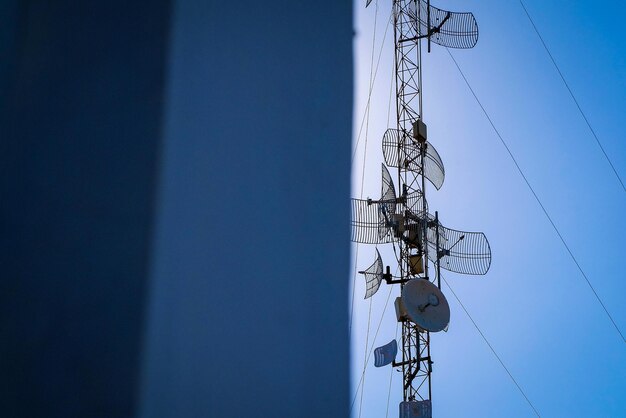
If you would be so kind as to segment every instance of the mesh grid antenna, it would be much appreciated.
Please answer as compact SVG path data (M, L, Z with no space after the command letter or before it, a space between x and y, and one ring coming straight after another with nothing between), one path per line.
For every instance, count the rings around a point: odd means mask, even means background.
M383 264L382 259L378 250L376 248L376 258L373 264L364 271L359 271L359 273L364 275L366 283L366 288L365 299L369 298L375 294L378 291L383 278Z
M422 169L420 145L410 136L390 127L385 133L382 142L382 146L385 163L391 167L401 168L412 171L416 174L421 174ZM438 191L442 187L445 177L445 171L443 163L439 154L431 144L426 142L426 157L424 163L424 175L433 185Z
M380 244L393 242L402 239L405 214L399 211L399 206L403 204L403 208L407 213L423 214L427 212L426 202L420 190L410 190L406 187L406 192L398 199L392 178L386 166L382 163L381 200L365 199L351 199L351 241L367 244Z
M429 0L392 0L394 31L394 71L396 90L396 126L387 130L382 139L383 154L381 200L352 199L352 240L359 243L378 244L393 243L398 245L398 277L385 275L378 250L375 262L363 272L366 282L366 298L373 296L384 279L389 284L400 284L400 296L396 300L397 319L402 324L401 349L401 360L388 362L388 356L379 365L388 364L401 368L403 377L403 401L400 405L400 418L432 418L432 405L430 332L446 330L450 319L449 307L440 285L440 268L463 274L485 274L491 265L491 251L485 235L480 232L465 232L444 227L439 221L438 212L433 216L429 214L426 198L426 179L438 190L443 186L446 172L440 155L427 139L427 130L423 119L422 96L422 40L426 40L429 51L431 42L450 48L472 48L478 40L478 27L472 14L445 11L432 6ZM386 165L395 168L400 194L396 194L394 183ZM437 271L433 278L429 275L431 263Z
M380 244L396 242L402 239L402 235L404 231L404 219L408 216L418 216L428 211L423 207L424 201L421 191L415 191L402 198L397 199L396 203L400 201L406 202L406 212L402 213L397 210L399 205L386 201L376 201L369 199L351 199L351 241L364 244ZM390 212L388 207L396 207L396 212Z
M382 238L389 233L389 227L394 225L391 224L397 211L397 199L394 185L390 173L383 163L381 164L382 168L381 199L381 209L378 214L379 220L378 224L379 226L379 236Z
M453 12L442 10L430 5L430 2L418 1L419 5L419 11L413 9L413 18L419 22L421 33L426 34L429 40L439 45L450 48L459 48L464 49L473 48L477 43L479 34L476 20L472 13L468 12Z
M381 201L385 202L389 202L395 207L390 208L392 213L395 213L396 197L395 187L393 181L389 172L385 165L381 163L382 169L382 173L381 196Z
M480 232L465 232L445 227L433 218L429 224L429 246L433 251L429 253L429 257L434 263L440 262L440 267L449 271L462 274L475 275L485 275L489 270L491 263L491 251L489 243L484 233Z

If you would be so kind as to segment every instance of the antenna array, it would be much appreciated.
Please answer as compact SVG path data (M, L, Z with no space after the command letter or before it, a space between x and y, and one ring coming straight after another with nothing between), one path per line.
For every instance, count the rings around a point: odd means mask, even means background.
M427 127L423 120L422 93L422 40L426 41L429 52L431 42L449 48L472 48L478 40L478 27L473 14L445 11L431 6L429 0L392 0L394 29L396 104L396 127L387 129L382 140L383 155L381 196L380 200L366 199L352 199L352 241L367 244L391 244L400 250L396 252L399 277L392 277L390 265L384 271L382 259L377 249L375 262L361 273L366 277L366 298L373 297L384 280L388 284L400 284L402 294L395 300L396 318L402 324L401 360L396 362L398 347L396 340L376 349L376 366L381 367L390 364L403 372L403 401L400 405L400 418L432 418L432 406L430 333L447 329L450 317L449 307L440 285L440 272L442 268L456 273L482 275L488 273L492 254L484 233L459 231L445 227L439 222L438 211L434 216L429 213L426 198L426 179L438 190L442 187L445 177L445 169L439 154L427 139ZM396 168L396 179L400 187L398 194L387 166Z

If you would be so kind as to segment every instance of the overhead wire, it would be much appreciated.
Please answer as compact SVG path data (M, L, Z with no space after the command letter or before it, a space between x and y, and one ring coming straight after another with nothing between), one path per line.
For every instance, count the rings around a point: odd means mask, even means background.
M369 363L369 360L373 351L380 328L386 311L393 288L393 285L390 285L389 291L376 331L372 341L372 344L368 353L366 357L365 364ZM365 367L361 373L361 377L357 386L353 399L351 403L350 414L353 408L364 378L365 372ZM396 272L397 275L397 269Z
M517 169L529 188L572 259L605 312L624 341L624 336L572 252L517 162L509 147L495 126L489 115L475 93L469 82L451 52L446 48L468 87L497 135L509 154ZM563 81L571 96L593 135L597 143L625 191L624 184L582 109L535 25L522 1L520 0L521 4ZM383 318L386 311L393 287L391 287L368 354L367 350L371 315L371 299L368 320L368 333L366 339L366 356L360 380L358 384L349 410L352 411L361 387L361 398L359 406L359 417L361 413L365 375L367 364L373 351ZM541 416L537 410L472 317L447 281L442 277L444 281L460 305L496 358L537 416ZM366 107L357 138L352 157L353 163L359 145L364 125L366 129L365 142L365 148L367 148L367 136L373 83L376 78L386 36L392 16L390 16L378 57L373 79L370 67L370 83ZM390 379L386 414L388 415L390 392L393 375L393 367ZM361 182L361 196L363 187L365 162L364 160ZM351 306L351 315L350 322L352 324L353 306ZM352 305L354 300L354 286L353 284ZM372 49L372 64L374 51ZM357 259L358 257L358 244L357 246Z
M386 418L388 418L390 399L391 391L393 376L394 369L395 368L391 367L389 384L387 401L386 410ZM396 331L395 333L394 340L397 340L398 331L400 322L397 322L396 327Z
M376 0L376 13L375 13L370 68L369 86L368 101L363 116L357 140L352 158L352 163L354 163L354 157L358 148L358 144L360 140L364 123L366 126L364 152L362 167L360 190L360 194L359 196L362 200L367 151L367 145L369 125L370 103L372 91L376 76L378 65L384 44L384 37L382 42L379 54L378 61L376 68L376 72L374 72L374 59L378 10L378 3ZM355 267L353 277L351 302L349 324L349 334L351 332L353 313L357 266L359 249L359 245L357 242L355 253Z
M390 286L389 292L375 333L369 353L367 349L367 340L369 333L372 302L370 298L370 303L368 319L368 327L366 339L366 354L363 369L350 408L351 415L360 388L361 394L359 408L359 418L361 415L363 394L366 369L375 345L376 341L388 304L394 286ZM357 138L352 157L352 164L359 144L364 123L366 124L365 147L367 149L367 137L369 122L369 115L373 85L377 75L383 48L387 33L392 21L393 15L392 10L387 24L379 52L377 62L376 69L372 80L370 70L370 84L367 103ZM393 78L392 76L390 90L387 120L387 126L389 125L392 93L393 95ZM388 409L393 373L390 378L386 412L388 416ZM350 331L352 322L354 295L354 280L351 306ZM361 199L362 194L364 179L365 157L364 158L361 182ZM395 243L392 242L394 254L397 258ZM378 11L378 2L376 2L376 16ZM357 245L356 258L358 258L358 243ZM396 333L395 338L397 338L398 326L396 326ZM373 59L374 46L373 44L372 49L372 57ZM374 27L376 29L376 17ZM364 153L368 152L365 149ZM397 269L394 274L397 274Z
M390 118L391 102L393 90L393 83L394 79L391 77L390 95L389 96L387 126L389 126ZM386 416L388 416L389 403L390 399L392 379L393 375L393 368L391 368L391 372L389 386L386 411ZM382 322L391 291L391 288L389 293L385 307L381 315L375 338L378 334L378 331ZM395 242L392 241L392 248L395 256L399 263L399 258L396 249ZM397 323L396 330L394 339L397 339L398 327ZM364 366L365 368L367 365L367 360ZM363 387L360 393L363 394ZM393 275L397 274L397 268L395 274ZM373 349L375 341L372 346ZM364 381L362 386L364 387Z
M361 138L364 124L365 126L365 136L363 168L361 178L361 185L360 198L362 198L364 182L369 124L369 117L371 106L371 97L379 66L389 27L392 21L392 13L389 17L379 52L375 69L372 76L373 61L375 49L376 30L376 26L378 11L378 2L376 2L376 9L374 25L374 32L372 44L372 51L370 69L370 82L368 95L368 99L355 146L352 158L352 164ZM352 411L356 398L361 388L361 394L359 406L359 417L361 416L363 396L364 392L365 376L367 366L371 353L367 354L367 349L369 341L370 323L371 318L372 300L370 300L368 319L368 324L366 338L364 363L360 381L350 409ZM357 243L355 259L355 271L353 281L353 286L350 316L349 332L351 333L352 324L354 313L354 300L355 290L358 253L359 247ZM373 344L374 346L382 320L382 315L381 320L378 325ZM383 311L383 316L386 309L387 302Z
M351 162L354 163L354 159L356 155L361 137L363 128L365 122L365 118L366 114L369 110L371 103L371 99L373 88L373 83L369 89L368 94L368 98L366 104L366 109L362 118L357 139L353 151ZM383 39L379 52L377 60L376 68L374 72L374 76L373 80L375 81L377 75L381 57L389 27L391 26L393 14L391 12L390 15L387 26L384 33Z
M626 192L626 187L612 161L605 150L590 122L578 101L565 77L545 41L529 12L526 6L522 0L518 0L538 37L565 86L568 91L578 110L587 125L603 155L613 171L617 179L621 185L624 192Z
M365 380L365 373L367 362L366 353L369 340L372 306L372 299L370 298L365 346L363 373L361 393L359 408L359 418L361 417ZM361 200L363 196L364 180L366 163L368 135L369 133L369 119L371 106L370 108L369 103L366 110L365 120L366 122L365 132L364 155L362 165L361 186L360 193ZM370 97L373 89L374 81L373 71L377 24L378 8L378 0L375 4L376 9L374 22L370 68L369 93ZM358 243L357 248L355 264L355 268L353 284L353 304L354 298L354 291L356 279L356 274L358 258ZM351 320L353 316L351 311ZM351 327L351 321L350 322L350 329Z
M366 120L369 116L371 97L378 70L383 48L384 47L388 29L392 21L391 14L388 22L379 51L376 68L372 77L373 60L375 48L376 29L374 31L373 36L371 62L370 69L370 82L368 95L368 99L361 123L353 153L351 162L354 163L354 159L361 137L363 128ZM353 279L349 326L349 334L351 331L353 316L354 298L356 275L356 263L358 259L359 245L356 243L355 258L355 271ZM362 198L362 193L364 180L365 158L367 151L367 147L365 143L363 169L361 179L361 189L360 198ZM375 21L375 27L378 12L376 9ZM378 7L376 1L376 8ZM367 137L365 141L367 142Z
M390 89L388 106L387 121L387 125L385 126L389 127L390 125L391 111L391 106L394 88L394 77L390 77ZM392 61L392 75L395 69L395 63L396 62Z
M370 298L368 318L368 322L366 339L365 346L364 360L362 380L361 391L360 401L359 408L359 417L361 417L363 397L364 393L365 385L365 372L367 364L368 357L367 356L367 351L369 335L371 317L372 307L372 298Z
M449 49L445 48L454 63L474 98L478 104L500 141L502 143L521 176L537 202L576 266L587 284L594 294L596 299L620 336L625 344L626 340L622 332L592 284L558 228L527 178L508 145L496 127L492 119L479 99L460 66Z
M517 388L538 417L540 417L539 413L515 378L491 344L460 299L445 278L441 274L441 278L451 291L453 295L494 355L511 379ZM374 336L369 350L366 349L367 355L365 361L364 369L362 370L361 377L356 389L350 408L350 413L352 412L356 399L363 384L365 373L365 368L368 363L375 346L377 337L388 305L393 288L393 286L390 286L386 301ZM398 326L397 324L395 338L397 339ZM387 409L388 409L389 399L389 395L388 393ZM390 388L391 386L391 378L390 380ZM394 274L397 274L397 270Z
M537 417L541 417L538 411L528 397L525 392L504 363L501 358L491 344L459 298L453 289L444 277L441 274L439 277L441 278L450 290L454 297L457 301L478 332L500 364L504 369L519 391L533 410Z

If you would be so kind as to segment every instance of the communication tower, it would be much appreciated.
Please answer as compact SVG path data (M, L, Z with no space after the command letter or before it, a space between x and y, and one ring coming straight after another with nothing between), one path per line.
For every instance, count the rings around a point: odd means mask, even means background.
M447 228L440 223L437 210L433 216L429 211L426 199L426 179L438 190L442 187L445 176L444 165L437 151L428 140L427 127L423 119L422 92L422 49L424 42L429 52L432 43L448 48L472 48L478 41L478 27L473 14L445 11L432 6L429 0L392 0L395 57L396 126L387 130L382 139L383 156L381 198L377 200L369 199L352 199L352 241L367 244L393 244L396 256L397 272L395 276L391 274L391 266L385 266L377 249L375 262L362 272L366 281L366 298L372 297L378 290L382 282L400 285L400 295L395 299L396 318L402 327L400 348L395 340L375 350L375 366L380 367L390 364L403 372L403 400L400 405L400 418L432 418L432 398L431 377L433 361L431 356L430 333L447 330L450 317L449 305L441 289L441 269L464 274L485 275L491 265L491 251L485 235L479 232L465 232ZM396 168L396 177L399 187L398 192L387 166ZM402 357L396 361L398 348Z

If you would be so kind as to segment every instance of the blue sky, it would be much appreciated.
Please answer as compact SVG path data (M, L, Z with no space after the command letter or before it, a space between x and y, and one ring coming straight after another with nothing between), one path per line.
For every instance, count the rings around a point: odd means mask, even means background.
M435 45L431 54L424 54L424 117L430 138L446 165L446 180L442 189L426 188L430 209L438 211L445 226L470 231L484 231L490 242L494 261L487 276L444 275L536 408L544 417L613 417L626 415L626 345L610 322L528 188L444 49ZM626 194L606 161L529 22L518 0L469 2L444 0L432 4L452 11L473 11L481 29L478 45L473 49L452 52L550 215L622 332L626 332L625 275L622 263L626 228ZM626 6L617 1L590 2L525 0L526 5L621 178L626 180L626 144L623 131L623 114L626 109L626 37L621 27L626 18ZM533 412L445 285L452 316L449 332L433 335L433 402L435 417L533 417ZM372 93L372 109L358 147L353 168L353 198L360 195L366 130L367 150L363 196L377 197L380 192L381 137L387 127L394 33L389 27ZM375 63L389 18L391 1L379 0L365 10L363 1L355 1L355 84L354 143L358 133L367 98L375 17L376 13ZM362 371L370 301L364 301L364 278L356 276L352 345L352 396ZM374 369L372 362L367 366L360 417L385 417L391 368ZM369 345L381 319L376 347L393 339L396 327L392 303L400 288L393 288L387 310L382 314L390 287L383 285L372 301ZM396 416L401 395L400 373L393 372L389 416ZM374 260L374 246L360 245L356 269L366 268ZM379 247L384 262L393 265L391 248ZM360 392L352 412L359 417ZM396 119L392 101L391 124Z

